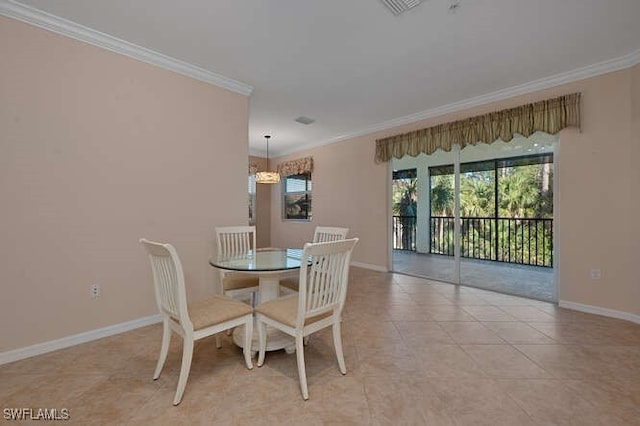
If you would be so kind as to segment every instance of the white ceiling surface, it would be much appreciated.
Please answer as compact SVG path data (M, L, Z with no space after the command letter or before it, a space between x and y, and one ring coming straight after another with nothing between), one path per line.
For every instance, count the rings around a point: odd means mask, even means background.
M378 0L182 0L20 0L20 2L102 32L253 86L250 102L249 144L252 154L264 154L264 134L271 134L270 155L289 153L382 128L390 122L467 100L631 54L640 50L640 0L462 0L455 14L448 10L452 0L430 0L396 17ZM306 126L293 121L302 115L315 119L316 123Z

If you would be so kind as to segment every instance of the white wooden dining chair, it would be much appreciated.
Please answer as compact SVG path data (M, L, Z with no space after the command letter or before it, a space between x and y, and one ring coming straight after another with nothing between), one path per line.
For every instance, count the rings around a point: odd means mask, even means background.
M189 304L187 302L184 275L180 260L173 245L150 241L143 238L140 241L147 251L151 265L157 304L163 321L163 336L160 354L153 377L158 380L167 357L172 331L183 338L182 360L176 393L173 402L174 406L180 403L187 383L192 360L194 341L244 324L245 332L244 358L248 370L253 368L250 349L253 326L252 308L246 304L226 296L218 295Z
M276 328L294 337L300 386L303 399L309 399L304 356L304 337L330 326L332 327L333 340L339 368L342 374L347 374L342 347L341 330L341 315L346 299L351 253L359 238L352 239L321 243L308 243L304 245L303 259L310 259L309 263L303 262L300 272L300 287L298 293L261 303L255 308L259 338L259 347L258 366L263 366L267 340L266 325Z
M314 243L321 242L326 242L346 239L347 235L349 231L349 228L338 227L316 226L314 233L313 240Z
M314 233L312 242L316 243L321 242L326 242L346 239L349 229L350 228L338 227L316 226ZM281 278L280 283L281 287L291 290L298 291L299 285L299 278L297 274L293 275L288 275Z
M230 257L243 255L250 251L256 249L256 226L226 226L226 227L215 227L216 236L217 250L218 255ZM253 306L258 289L259 279L256 275L247 274L233 271L227 271L220 269L220 280L223 294L235 298L250 298L250 304Z

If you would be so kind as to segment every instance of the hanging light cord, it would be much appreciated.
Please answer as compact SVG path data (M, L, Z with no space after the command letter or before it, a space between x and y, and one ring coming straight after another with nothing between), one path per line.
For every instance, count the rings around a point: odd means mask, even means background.
M267 144L266 153L266 167L268 171L269 169L269 140L271 136L270 135L266 135L264 136L266 139Z

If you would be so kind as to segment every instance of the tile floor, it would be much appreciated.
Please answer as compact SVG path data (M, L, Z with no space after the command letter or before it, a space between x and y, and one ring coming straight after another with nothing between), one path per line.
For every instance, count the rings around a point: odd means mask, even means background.
M181 405L172 406L180 364L180 339L174 338L165 369L158 382L151 379L160 345L161 327L156 325L28 359L0 366L0 397L2 407L67 408L71 419L64 424L86 424L321 425L327 424L384 425L640 425L640 325L558 308L552 304L411 277L352 268L349 295L344 316L343 337L348 375L342 376L337 368L329 330L314 335L306 349L310 400L302 401L299 391L295 356L281 352L268 353L264 367L246 370L240 351L225 335L223 349L216 349L212 338L197 342L190 377Z

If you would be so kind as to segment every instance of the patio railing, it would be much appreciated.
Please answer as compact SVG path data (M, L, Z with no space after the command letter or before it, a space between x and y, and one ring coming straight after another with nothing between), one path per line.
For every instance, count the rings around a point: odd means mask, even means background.
M403 250L416 251L416 216L393 216L393 248L396 250Z
M461 221L461 257L547 267L553 267L553 219L547 218L497 218L463 217ZM430 218L430 237L429 253L438 254L453 256L454 252L454 217L435 216ZM393 227L394 249L401 250L416 250L416 218L411 216L393 216Z

